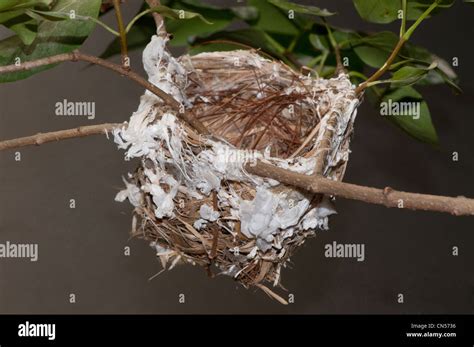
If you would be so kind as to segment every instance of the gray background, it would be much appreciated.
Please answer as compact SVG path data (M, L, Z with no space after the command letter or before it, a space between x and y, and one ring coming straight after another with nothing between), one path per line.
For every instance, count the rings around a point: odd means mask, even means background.
M292 267L283 271L283 283L296 298L294 305L282 306L255 289L246 290L227 277L207 278L204 270L184 265L148 281L162 267L145 241L129 239L132 207L127 203L114 202L114 196L122 186L121 176L134 169L137 162L124 162L122 152L102 135L21 150L22 161L14 161L14 151L0 152L0 241L39 243L39 261L0 259L0 313L473 313L474 280L472 271L474 231L472 218L385 208L352 201L338 200L339 215L331 220L331 229L310 240L293 258ZM463 95L455 96L444 86L424 88L442 144L440 151L414 141L384 120L367 103L360 107L352 148L353 152L345 181L379 187L387 185L400 189L425 193L474 196L473 183L474 164L472 160L474 121L472 111L473 82L472 47L474 8L459 3L452 9L426 22L412 39L445 58L460 57L460 66L456 69L462 79ZM0 140L83 125L126 121L137 106L142 90L127 80L107 71L67 63L55 69L16 83L0 85ZM54 115L54 103L64 100L96 102L97 118L93 121L82 118L62 118ZM357 16L351 2L347 1L318 1L317 4L340 12L333 22L346 27L380 30L378 26L365 24ZM324 244L334 242L365 243L366 262L324 258ZM100 27L82 48L84 52L99 53L111 37ZM140 2L130 1L125 10L128 19L136 10ZM140 55L132 54L133 67L140 70ZM460 247L460 255L454 258L450 252L453 246ZM69 293L76 293L77 304L68 303ZM178 293L186 294L186 304L178 304ZM405 304L397 304L397 293L404 293ZM123 247L131 246L132 256L123 256ZM77 200L76 210L68 208L70 198ZM460 162L451 161L453 151L459 152ZM109 14L105 19L113 25L115 19Z

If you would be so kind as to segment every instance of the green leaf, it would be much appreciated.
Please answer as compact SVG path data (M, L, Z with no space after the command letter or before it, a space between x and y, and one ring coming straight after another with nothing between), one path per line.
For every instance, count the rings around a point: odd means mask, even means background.
M400 8L400 1L396 0L353 0L356 9L359 14L364 20L375 23L383 24L392 22L398 18L398 11Z
M420 141L434 145L438 145L438 137L432 121L428 105L421 95L413 87L402 87L390 91L384 96L380 105L381 115L383 112L383 108L394 111L394 107L399 107L399 111L404 105L412 105L412 109L416 109L420 113L415 112L411 115L392 115L385 115L384 117L399 127L411 136Z
M17 63L18 59L22 62L34 60L62 53L70 52L79 47L90 34L94 27L94 23L71 19L61 21L45 21L40 23L36 40L30 45L25 45L18 36L13 36L0 41L0 65L2 66ZM100 0L57 0L51 10L58 12L74 11L79 16L89 16L97 18L101 2ZM26 78L38 72L52 67L51 65L31 70L1 75L0 76L0 82L8 82Z
M160 5L160 6L155 7L144 12L157 12L161 14L162 16L173 19L179 20L183 20L197 18L207 24L212 24L212 23L205 19L201 14L194 12L186 11L182 9L173 9L166 6L164 6Z
M401 10L401 2L398 0L353 0L353 2L359 15L365 20L374 23L384 24L392 22L399 19L399 10ZM417 20L423 12L433 3L437 1L439 6L431 13L434 14L445 8L453 6L454 0L407 0L407 20Z
M233 13L239 18L246 21L250 21L255 20L258 18L259 14L258 9L253 6L235 6L237 7L232 7L230 8Z
M31 19L31 20L26 21L22 21L18 23L9 25L9 29L16 33L21 40L23 44L28 45L32 44L35 39L37 35L37 33L38 25L36 20Z
M326 36L314 34L310 34L309 37L310 42L315 49L322 52L328 52L329 50L329 44L328 39Z
M331 12L326 9L322 9L316 6L302 5L283 0L268 0L268 2L286 11L293 11L297 13L312 15L323 17L331 16L335 14L334 12Z
M354 51L361 60L367 65L374 68L380 68L386 61L396 45L398 41L398 37L392 32L381 32L375 34L350 40L350 44L354 47Z
M175 46L182 46L186 45L194 38L199 36L208 35L224 29L237 19L237 13L231 9L220 8L195 2L185 1L179 1L171 7L177 9L181 9L198 13L207 19L207 20L213 24L207 25L203 25L202 21L196 18L185 20L175 20L173 19L167 20L166 25L168 32L173 34L173 38L170 42L170 45Z
M352 45L367 45L379 48L385 51L389 52L393 51L393 50L397 43L399 39L397 35L392 32L388 31L384 31L368 36L363 36L359 38L353 39L351 42Z
M2 0L0 3L0 12L1 12L5 11L10 10L14 7L18 5L18 0Z
M387 52L380 49L376 47L368 46L360 46L354 48L354 51L361 60L367 65L374 68L380 68L386 61L390 54Z
M258 0L247 0L248 4L258 9L259 15L258 19L254 21L249 22L250 25L254 27L264 31L268 33L275 34L294 36L299 34L299 29L294 21L288 18L288 15L283 13L280 9L270 3L266 1Z
M52 4L54 0L1 0L0 5L0 12L15 10L21 9L34 8L36 7L45 9L46 8L47 8Z
M394 72L390 81L394 84L399 85L410 85L415 83L428 74L429 71L435 69L438 64L434 63L427 68L411 66L405 66Z
M438 84L445 83L452 88L454 92L458 94L462 92L461 88L457 85L458 77L456 73L447 61L430 52L424 48L417 46L407 42L402 50L400 56L410 61L410 63L419 65L424 64L428 66L435 62L437 63L437 67L429 72L427 76L418 82L418 84Z
M25 10L21 9L19 10L15 10L0 12L0 24L3 24L15 18L17 18L21 16L25 13ZM7 27L9 26L7 25L6 25Z
M456 85L457 79L456 74L446 61L431 53L426 49L407 42L391 67L391 69L399 68L405 66L411 66L417 68L421 65L427 68L432 64L436 62L437 66L429 71L415 82L419 84L436 84L445 83L454 89L456 93L460 93L460 88ZM367 65L374 68L380 68L386 61L398 41L398 36L391 32L382 32L367 36L363 36L359 38L351 38L349 42L354 51L363 62ZM389 81L381 81L385 83Z
M37 17L32 19L28 14L28 11L35 8L46 8L53 1L51 0L14 1L3 0L0 6L0 23L18 35L18 36L25 45L30 45L36 37L37 33L37 28L40 21Z
M60 13L49 11L30 10L26 10L26 14L30 17L38 21L39 22L44 20L51 21L59 21L67 19L69 19L70 14L68 13L64 13L60 12Z
M408 14L407 19L410 20L415 20L421 16L421 14L436 0L408 0L407 9ZM454 4L455 0L438 0L438 5L436 9L431 13L434 14L438 13L444 9L449 8Z

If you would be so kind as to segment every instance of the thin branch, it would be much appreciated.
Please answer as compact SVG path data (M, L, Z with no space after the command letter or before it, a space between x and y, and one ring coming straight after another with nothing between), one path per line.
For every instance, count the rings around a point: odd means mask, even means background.
M463 197L450 197L404 192L396 191L388 187L380 189L331 180L320 176L300 174L258 161L255 165L248 165L244 168L251 174L274 179L284 184L300 188L313 193L329 195L389 207L450 213L457 216L464 215L474 215L474 200ZM108 123L46 133L4 141L0 141L0 151L10 149L33 145L38 145L49 142L72 138L104 133L122 125Z
M342 59L340 51L340 47L338 43L335 39L333 35L332 31L329 25L325 19L323 17L323 21L325 25L328 35L329 40L334 50L335 55L336 59L336 66L335 75L338 75L342 73L345 73L345 69L342 62Z
M378 70L364 82L359 85L355 90L356 94L359 94L369 87L371 82L377 81L390 67L398 55L398 54L404 45L409 39L413 33L418 27L430 14L439 4L439 0L435 0L422 14L409 29L405 31L406 22L402 20L401 28L401 32L405 33L401 36L394 49L387 60L382 67ZM406 16L406 8L403 15L405 19Z
M153 18L154 18L157 29L157 34L160 36L166 36L167 34L164 22L164 18L158 12L154 11L152 14ZM160 0L146 0L146 2L149 6L152 9L157 7L161 5Z
M371 82L378 80L390 67L392 63L393 63L406 41L405 37L402 36L397 43L394 49L387 60L379 70L378 70L371 76L365 81L356 87L355 92L357 95L359 94L367 88Z
M301 188L307 191L361 201L368 203L398 208L442 212L449 213L456 216L465 215L474 215L474 199L470 199L463 197L449 197L396 191L389 187L382 189L368 187L332 180L319 176L312 176L297 173L258 161L254 166L247 164L245 168L249 173L264 177L271 178L285 184Z
M16 65L0 66L0 74L22 71L29 70L39 67L68 61L73 62L82 61L98 65L118 73L130 79L162 99L167 104L177 111L178 115L192 127L201 134L209 134L207 128L197 119L186 112L183 105L177 101L170 95L146 80L135 72L118 64L93 56L81 53L78 51L72 51L74 52L61 54Z
M121 9L120 0L113 0L113 3L119 31L120 36L120 40L121 54L122 65L127 69L130 67L129 64L128 50L127 39L127 34L125 28L122 14Z
M454 215L474 215L474 200L463 197L447 197L396 191L388 187L384 189L371 188L332 180L319 176L311 176L300 174L264 163L258 162L255 166L246 165L247 172L260 176L271 178L285 184L293 186L318 194L323 194L392 207L442 212L450 213ZM155 94L176 110L185 121L202 134L209 134L207 128L199 121L182 111L182 105L171 96L144 79L139 75L124 67L99 58L74 51L75 52L58 55L21 64L0 67L0 74L32 69L42 66L68 61L84 61L104 67L127 77ZM0 150L15 148L32 145L38 145L48 142L103 133L121 125L119 124L102 124L41 134L0 142ZM398 54L404 43L414 30L429 13L428 10L405 34L397 44L386 63L372 76L365 82L358 86L356 90L360 92L364 90L370 82L376 80L385 73ZM158 15L155 20L161 32L166 34L163 24L163 19ZM151 7L159 6L159 1L147 0ZM436 6L430 6L431 11Z
M401 2L402 18L400 30L400 35L398 36L402 37L405 35L406 31L406 27L407 9L407 0L401 0Z
M77 128L58 131L45 133L39 133L35 135L8 140L0 142L0 151L28 146L36 145L37 146L46 143L66 139L82 137L99 134L104 134L122 125L119 123L108 123L104 124L77 127Z

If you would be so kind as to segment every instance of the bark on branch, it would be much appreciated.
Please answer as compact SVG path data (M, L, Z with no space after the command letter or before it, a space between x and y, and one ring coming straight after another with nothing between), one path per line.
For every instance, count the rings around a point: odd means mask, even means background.
M264 177L272 178L284 184L295 186L314 193L318 193L380 205L390 207L441 212L449 213L456 216L467 215L474 215L474 199L470 199L461 196L457 197L451 197L396 191L389 187L382 189L362 186L328 179L321 176L311 176L297 173L258 161L256 165L247 165L246 169L249 173Z
M249 173L274 179L282 183L303 189L307 191L370 203L390 207L450 213L455 216L468 215L474 215L474 200L463 197L450 197L404 192L394 190L388 187L380 189L331 180L320 176L298 174L294 172L258 161L256 165L247 165L245 168ZM34 135L0 142L0 151L10 149L33 145L38 145L49 142L72 138L104 133L122 125L118 124L107 123L105 124L88 126Z
M161 14L155 11L156 12L152 12L152 15L154 19L157 29L157 33L159 36L163 36L167 35L167 32L165 26L164 20ZM161 4L160 0L146 0L146 2L149 6L152 9L157 7L161 5Z
M45 133L39 133L35 135L13 139L0 142L0 151L34 145L40 145L46 143L65 139L81 137L98 134L104 134L122 125L119 123L107 123L105 124L87 126L83 126L72 129L58 131Z
M474 200L463 197L447 197L396 191L388 187L384 189L371 188L327 179L318 175L309 176L276 167L259 161L255 166L246 165L246 170L250 173L260 176L274 179L284 184L294 186L315 193L330 195L390 207L402 207L407 209L446 212L457 216L462 215L474 215ZM165 103L174 108L183 119L193 128L202 134L209 134L208 129L198 120L186 112L182 112L182 105L171 96L146 80L136 73L122 66L99 58L76 51L20 64L0 67L0 74L32 69L42 66L69 61L83 61L104 67L128 78L161 98ZM40 144L65 139L103 133L121 125L119 124L102 124L41 134L0 142L0 151L2 150ZM370 80L374 79L385 72L386 68L395 57L403 44L402 39L392 54L389 60ZM159 27L164 31L162 17L155 13L154 17ZM151 7L159 5L159 0L146 0ZM363 84L358 87L359 92L363 91L367 84Z
M183 106L170 95L146 80L141 76L135 72L121 65L93 56L82 53L78 51L72 51L74 52L61 54L33 61L26 62L16 65L0 66L0 74L10 73L14 72L30 70L38 67L65 62L74 62L81 61L104 67L128 78L151 92L162 99L167 104L177 111L178 115L192 127L202 134L208 134L207 128L198 120L185 111Z

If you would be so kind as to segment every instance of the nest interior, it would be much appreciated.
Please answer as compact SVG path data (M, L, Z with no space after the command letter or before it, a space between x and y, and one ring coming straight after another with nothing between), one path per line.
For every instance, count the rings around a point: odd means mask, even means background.
M265 282L281 286L281 269L287 265L293 252L320 228L327 228L327 217L335 212L329 198L304 192L287 186L245 174L241 161L238 178L226 171L210 169L208 173L197 170L203 161L213 169L218 156L206 154L214 144L191 135L192 130L183 125L184 141L197 161L187 161L180 169L170 160L164 164L143 156L142 163L130 180L139 193L135 206L133 235L145 238L155 247L164 267L171 268L181 262L202 266L212 276L214 267L221 273L229 275L246 287L257 286L278 300L284 301L265 286ZM209 52L181 58L177 62L186 70L186 83L183 92L189 102L188 108L192 115L197 118L230 150L266 153L261 159L292 170L309 174L320 174L335 180L342 179L348 159L350 137L352 133L357 104L352 85L345 74L327 80L302 75L280 62L265 59L253 51ZM195 189L195 181L183 178L183 167L197 176L216 175L219 180L218 186L201 194L190 194L191 188ZM156 216L157 205L161 203L148 187L153 183L157 184L167 197L171 196L172 212L169 216ZM154 178L158 172L164 172L174 179L166 181ZM161 121L164 112L154 108L155 117L151 124ZM163 148L164 156L173 157L170 149ZM177 190L172 184L179 181Z
M213 134L224 138L237 148L255 150L264 150L268 147L272 149L271 156L286 158L290 156L301 146L303 141L316 126L327 111L322 105L319 113L304 100L308 97L309 90L294 71L285 65L277 62L261 61L252 64L253 53L243 51L238 58L220 55L213 59L213 64L209 64L208 55L198 55L184 62L192 72L189 76L190 83L186 90L188 95L198 95L193 102L192 114L207 126Z

